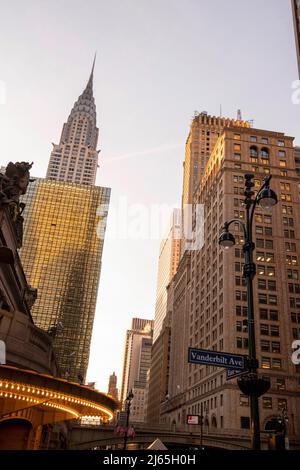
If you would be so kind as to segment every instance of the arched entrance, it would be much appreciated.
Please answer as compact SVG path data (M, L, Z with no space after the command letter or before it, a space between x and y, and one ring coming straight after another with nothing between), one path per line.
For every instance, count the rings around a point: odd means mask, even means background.
M28 446L29 437L32 430L32 424L27 420L23 419L13 418L0 421L0 450L27 450Z

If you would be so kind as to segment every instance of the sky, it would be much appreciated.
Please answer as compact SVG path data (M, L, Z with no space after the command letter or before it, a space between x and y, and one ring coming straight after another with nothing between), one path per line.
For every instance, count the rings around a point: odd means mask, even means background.
M112 188L106 238L102 261L102 269L92 342L88 380L95 381L98 389L107 391L109 375L115 370L120 384L126 331L133 317L154 319L157 268L160 238L168 223L167 215L161 220L156 214L162 208L180 207L185 142L194 111L206 111L212 115L219 115L221 106L223 116L236 118L237 109L241 109L243 119L254 119L254 127L284 132L296 138L296 143L300 146L300 105L292 102L292 84L298 79L290 0L213 0L70 0L9 0L0 0L1 13L0 48L0 164L4 165L11 161L34 161L32 175L44 178L52 146L51 142L58 143L62 127L75 101L84 88L88 79L95 51L97 55L94 77L94 93L97 109L97 119L100 132L98 147L101 151L96 184ZM159 221L160 231L149 229L149 220Z

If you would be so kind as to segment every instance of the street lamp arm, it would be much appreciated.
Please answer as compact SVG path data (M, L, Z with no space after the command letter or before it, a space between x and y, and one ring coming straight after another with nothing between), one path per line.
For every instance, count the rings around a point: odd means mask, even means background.
M267 175L266 177L265 175L263 182L261 186L257 192L255 199L252 201L252 205L250 213L249 224L250 229L249 232L252 233L253 220L255 209L259 201L259 197L264 189L269 187L270 181L272 177L272 175Z
M226 231L228 231L229 228L232 223L237 223L242 227L245 239L246 241L247 237L247 233L245 224L240 220L238 219L232 219L230 220L225 222L223 228Z

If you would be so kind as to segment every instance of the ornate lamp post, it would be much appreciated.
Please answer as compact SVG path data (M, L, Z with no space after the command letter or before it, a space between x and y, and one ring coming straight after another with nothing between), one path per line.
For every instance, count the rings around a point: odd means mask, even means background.
M130 412L131 402L134 397L134 396L131 389L125 401L126 411L127 412L126 419L126 425L124 437L124 443L123 450L126 450L127 444L128 434L129 420Z
M226 249L232 247L235 243L235 239L232 233L229 232L229 228L232 223L236 222L242 227L245 241L243 247L244 256L245 262L243 271L243 275L246 281L247 292L248 344L249 351L248 364L249 373L238 379L238 385L243 394L250 396L251 429L252 445L253 450L260 450L260 431L259 414L258 397L266 393L270 386L270 382L258 376L258 361L256 355L255 326L254 319L253 292L253 279L256 273L256 266L253 260L253 252L255 248L252 238L253 219L256 206L258 204L264 209L271 209L277 202L277 197L274 191L270 187L271 174L265 177L262 185L253 199L254 193L252 189L254 185L253 180L254 174L245 174L245 198L244 202L246 209L246 222L244 223L238 219L232 219L224 223L223 229L219 239L219 244Z

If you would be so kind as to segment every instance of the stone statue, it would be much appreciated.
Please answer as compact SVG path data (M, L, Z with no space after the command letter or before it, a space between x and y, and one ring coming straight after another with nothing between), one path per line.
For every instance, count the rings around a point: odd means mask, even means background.
M14 225L19 249L22 245L23 229L23 220L22 213L25 207L24 203L20 202L20 196L25 194L29 183L31 182L29 170L32 168L33 162L30 164L26 162L20 162L14 163L10 162L6 168L5 174L0 173L0 207L4 205L8 207L10 216Z

